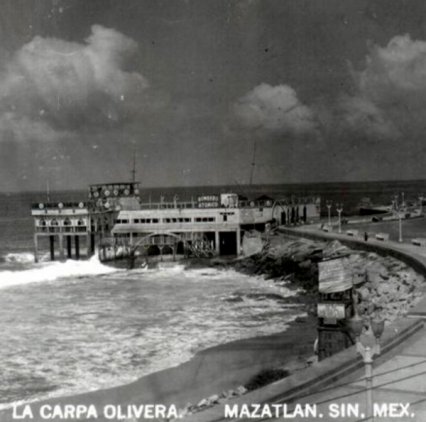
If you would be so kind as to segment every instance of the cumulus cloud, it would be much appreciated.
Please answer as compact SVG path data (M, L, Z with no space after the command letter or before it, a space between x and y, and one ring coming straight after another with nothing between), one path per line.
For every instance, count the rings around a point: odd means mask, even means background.
M386 141L403 137L407 140L420 138L426 129L426 45L426 41L413 39L408 35L399 35L394 37L384 46L371 44L363 67L359 71L352 70L354 85L351 93L341 91L333 100L321 98L313 99L311 103L303 104L298 98L296 91L288 85L273 86L262 84L256 87L240 99L233 108L243 126L250 129L262 129L282 133L301 134L314 132L318 135L341 137L355 134L357 139Z
M350 131L365 135L370 138L378 140L395 138L400 134L398 129L386 114L386 113L367 98L361 95L350 96L346 95L342 95L336 102L336 106L337 112L334 117L333 125L339 126L341 131Z
M309 133L315 130L315 120L313 112L299 100L294 89L287 85L272 86L264 83L263 82L238 100L234 107L234 112L242 124L249 129L261 129L280 133L303 134Z
M60 134L49 126L48 124L42 121L36 121L24 116L19 116L12 112L6 112L0 115L0 141L13 142L17 142L22 143L28 141L41 141L50 143L58 140L59 135L62 139L67 136L67 132L63 132Z
M412 40L409 35L400 35L392 38L386 46L372 45L366 59L364 68L357 72L353 72L357 89L357 101L361 101L376 117L373 125L384 134L388 131L398 134L402 134L417 138L426 128L426 122L424 118L426 111L426 41L418 40Z
M68 131L87 126L106 124L119 124L136 111L136 99L141 96L148 84L142 74L125 70L126 59L136 51L137 45L133 40L114 30L94 25L90 36L82 44L53 38L36 37L17 51L0 76L0 134L13 131L18 139L25 140L24 132L19 132L16 122L21 121L25 127L33 126L40 135L49 139L54 131Z
M371 48L366 60L366 67L358 75L358 84L361 92L366 96L376 103L384 106L392 104L396 101L403 101L408 102L412 105L422 105L426 104L425 92L426 92L426 41L412 40L409 35L395 37L390 40L387 46L381 47L376 45Z

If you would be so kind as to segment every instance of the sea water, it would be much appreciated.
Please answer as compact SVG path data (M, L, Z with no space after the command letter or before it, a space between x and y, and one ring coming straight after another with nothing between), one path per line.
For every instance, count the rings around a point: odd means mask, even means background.
M182 363L204 348L242 338L273 333L284 330L288 321L303 313L303 308L288 307L268 298L267 293L286 295L294 293L265 280L240 274L231 270L201 269L186 270L180 265L149 270L118 270L102 265L95 257L88 261L74 261L34 264L27 263L28 254L6 256L6 263L11 259L24 268L20 270L0 270L0 329L2 333L0 352L0 371L2 379L0 394L3 405L20 400L29 400L106 388L130 382L146 374Z
M96 257L83 261L49 262L47 252L38 264L33 263L32 246L33 222L30 215L30 204L40 200L40 193L0 194L0 329L2 334L0 344L0 407L6 407L17 401L30 401L55 396L83 392L125 384L147 374L182 363L202 349L229 341L283 331L291 320L304 313L303 308L291 306L275 301L270 293L287 296L295 293L264 278L244 275L231 270L203 269L185 270L182 265L152 269L119 270L101 264ZM413 196L422 189L426 191L424 182L400 184L340 185L319 185L256 187L259 193L278 195L288 192L301 195L312 194L320 195L323 199L346 200L347 208L355 210L357 201L363 196L386 199L402 188ZM51 200L78 200L85 197L83 192L52 193ZM155 201L162 190L142 191L143 195ZM193 190L185 190L187 196L195 196L202 191L198 188ZM214 191L211 187L201 192L209 193Z
M209 268L199 269L185 269L182 264L160 266L155 269L122 270L103 265L96 256L88 260L50 261L47 250L38 264L34 263L32 248L33 223L30 214L31 195L10 195L2 201L3 214L0 218L0 368L0 407L7 407L18 401L30 401L111 387L128 383L142 376L186 361L203 349L233 340L274 333L285 330L288 322L304 312L303 308L283 304L271 298L270 293L287 296L295 292L259 277L251 277L234 271Z

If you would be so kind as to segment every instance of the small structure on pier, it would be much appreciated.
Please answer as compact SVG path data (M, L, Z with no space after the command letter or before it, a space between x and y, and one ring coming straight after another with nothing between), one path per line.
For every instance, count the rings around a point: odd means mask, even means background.
M75 257L76 259L80 259L80 246L84 242L87 256L93 254L95 249L95 243L91 227L91 221L87 203L81 202L56 202L54 203L40 203L32 205L32 215L34 218L35 227L34 236L34 253L36 263L39 257L39 245L41 238L47 238L49 241L50 257L52 261L57 257L55 249L56 241L58 245L59 258L62 259ZM74 254L72 245L74 242Z
M31 213L34 219L34 253L35 261L39 261L40 242L48 238L50 256L50 260L70 258L80 259L83 250L85 256L89 257L94 253L102 238L109 236L117 215L122 208L130 209L139 208L139 182L125 182L123 183L113 183L90 185L89 190L88 200L79 202L42 202L31 205Z

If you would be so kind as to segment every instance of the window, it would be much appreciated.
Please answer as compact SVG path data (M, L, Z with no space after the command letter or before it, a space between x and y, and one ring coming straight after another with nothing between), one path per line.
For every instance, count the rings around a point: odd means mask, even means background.
M127 219L117 219L116 222L116 224L128 224L129 222L129 220Z
M195 220L195 222L213 222L215 221L215 217L196 217Z

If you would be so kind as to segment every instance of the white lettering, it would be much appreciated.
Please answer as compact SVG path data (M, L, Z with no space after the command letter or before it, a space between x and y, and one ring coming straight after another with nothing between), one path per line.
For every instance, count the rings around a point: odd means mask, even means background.
M25 418L33 419L33 413L30 405L26 405L22 407L13 406L12 417L14 419L27 419Z
M224 417L227 418L237 418L238 416L238 405L236 404L232 405L232 408L229 404L225 404L224 409Z
M103 416L107 419L121 420L134 419L139 420L140 418L149 419L157 419L161 418L166 419L178 418L178 411L176 405L170 405L170 407L160 404L159 405L153 404L146 404L142 405L129 405L125 406L119 405L106 405L103 409Z
M70 419L82 419L83 417L86 419L97 419L98 416L96 408L93 404L88 406L80 404L78 405L68 404L62 405L58 404L53 406L48 404L40 406L39 412L41 419L59 419L63 420Z

